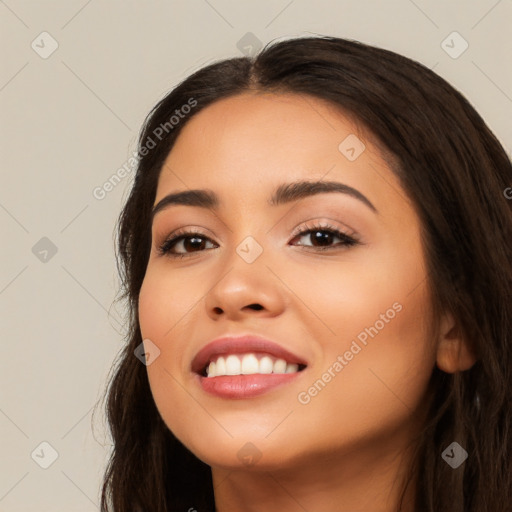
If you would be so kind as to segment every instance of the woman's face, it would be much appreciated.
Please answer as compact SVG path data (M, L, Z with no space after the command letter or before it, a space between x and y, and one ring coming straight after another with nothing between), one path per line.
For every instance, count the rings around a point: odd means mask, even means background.
M375 457L387 450L383 446L397 448L411 430L411 421L422 409L424 394L435 363L435 345L431 337L431 307L418 217L397 180L371 141L334 107L308 95L243 94L216 102L193 117L184 127L161 172L154 205L171 194L201 190L215 195L216 201L200 203L200 195L167 202L153 217L151 253L139 300L140 326L146 349L152 355L147 370L156 406L169 429L198 457L211 466L230 468L254 465L260 469L281 468L356 451L360 457ZM299 186L292 188L291 184L317 181L339 186L334 189ZM209 344L219 338L242 338L233 344ZM166 254L159 253L159 247L176 235L176 241L165 244ZM264 345L249 337L272 341L275 345ZM204 370L213 361L208 378Z

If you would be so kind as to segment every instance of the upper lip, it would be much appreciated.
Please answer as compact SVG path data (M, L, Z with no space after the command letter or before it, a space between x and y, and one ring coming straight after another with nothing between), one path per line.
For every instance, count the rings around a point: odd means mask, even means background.
M231 336L221 337L210 342L200 349L193 359L191 367L192 371L201 374L205 369L208 363L217 355L248 353L266 353L275 357L283 359L289 363L293 363L306 366L307 362L301 357L295 354L274 342L256 335L245 335L235 337Z

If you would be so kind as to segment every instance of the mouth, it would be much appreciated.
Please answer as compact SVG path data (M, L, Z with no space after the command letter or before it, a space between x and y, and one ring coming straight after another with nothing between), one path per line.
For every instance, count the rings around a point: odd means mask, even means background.
M307 361L274 342L250 335L234 338L220 338L208 344L200 350L192 361L191 368L196 375L196 379L205 392L224 398L238 399L253 397L264 393L274 388L290 382L299 376L307 366Z

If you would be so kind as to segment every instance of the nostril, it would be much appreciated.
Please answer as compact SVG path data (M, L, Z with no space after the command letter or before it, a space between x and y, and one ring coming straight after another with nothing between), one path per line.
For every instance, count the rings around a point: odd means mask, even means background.
M263 309L263 306L262 306L258 304L252 304L247 307L250 307L252 309L259 310Z

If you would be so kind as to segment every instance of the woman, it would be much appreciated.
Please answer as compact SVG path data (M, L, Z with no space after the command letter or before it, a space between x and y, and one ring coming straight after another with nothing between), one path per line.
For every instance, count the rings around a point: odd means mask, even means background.
M134 185L119 220L119 262L130 313L128 339L108 391L108 417L115 445L102 489L102 511L355 511L504 512L512 501L512 299L512 203L505 192L512 183L512 164L492 132L460 93L423 65L389 51L334 37L312 37L273 43L253 59L243 57L218 62L194 73L159 102L147 118L139 140L139 160Z

